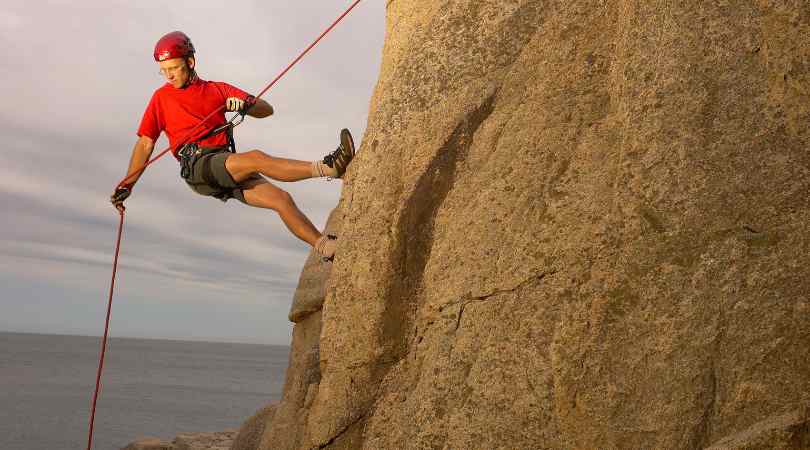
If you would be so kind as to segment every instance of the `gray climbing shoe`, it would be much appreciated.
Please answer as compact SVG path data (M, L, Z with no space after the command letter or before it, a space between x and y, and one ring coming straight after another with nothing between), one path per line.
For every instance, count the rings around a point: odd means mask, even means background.
M336 150L327 155L323 159L323 163L336 170L337 175L333 178L342 178L348 166L356 154L352 136L348 129L343 129L340 133L340 144Z

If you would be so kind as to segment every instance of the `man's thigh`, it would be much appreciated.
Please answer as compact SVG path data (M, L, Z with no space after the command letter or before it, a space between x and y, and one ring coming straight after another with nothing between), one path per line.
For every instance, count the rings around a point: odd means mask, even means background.
M258 174L253 174L237 182L228 171L225 164L232 154L228 152L221 152L205 155L196 160L192 166L191 175L186 181L193 191L204 196L212 196L224 201L230 198L234 198L246 204L243 194L244 187L263 178Z

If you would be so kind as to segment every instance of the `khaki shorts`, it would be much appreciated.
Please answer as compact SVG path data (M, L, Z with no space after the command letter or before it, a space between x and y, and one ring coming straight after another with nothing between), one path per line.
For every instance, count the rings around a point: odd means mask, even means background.
M186 182L193 191L201 195L214 197L224 202L232 197L246 204L243 191L247 184L253 181L262 179L259 175L254 175L240 183L236 183L225 167L225 162L232 153L225 149L206 149L202 156L196 158L191 167L191 175Z

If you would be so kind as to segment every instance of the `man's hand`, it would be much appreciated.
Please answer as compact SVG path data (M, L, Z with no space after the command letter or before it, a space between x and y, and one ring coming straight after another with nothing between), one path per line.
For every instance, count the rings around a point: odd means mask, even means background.
M230 112L234 112L241 111L245 105L245 101L237 97L228 97L225 102L226 106L226 110Z
M126 209L123 205L124 201L131 195L131 189L124 186L118 186L114 192L111 196L111 202L115 208L122 212Z
M241 114L246 114L248 110L254 106L256 102L256 98L250 94L245 100L243 100L237 97L230 97L226 99L226 110L230 112L238 112Z

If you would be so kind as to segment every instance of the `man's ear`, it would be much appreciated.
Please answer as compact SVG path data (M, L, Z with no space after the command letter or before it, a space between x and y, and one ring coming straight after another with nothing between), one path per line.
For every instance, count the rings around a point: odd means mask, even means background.
M196 61L194 57L188 57L186 61L189 68L193 70L194 69L196 65Z

